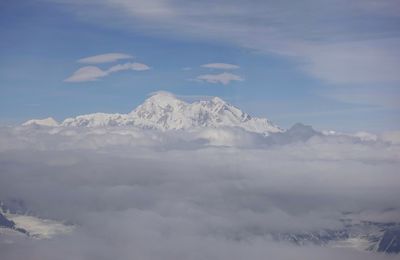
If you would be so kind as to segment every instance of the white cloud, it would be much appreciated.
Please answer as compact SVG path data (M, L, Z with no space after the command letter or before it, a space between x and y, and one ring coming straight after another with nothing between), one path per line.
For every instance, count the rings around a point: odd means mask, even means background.
M229 70L241 68L237 65L224 63L210 63L208 64L201 65L201 67L214 69L218 69Z
M217 74L209 74L201 75L196 78L196 80L202 81L210 83L219 83L225 85L229 84L232 81L244 81L244 79L240 76L235 74L224 72L225 73Z
M103 70L95 66L89 66L83 67L79 69L75 72L71 76L64 80L66 82L82 82L93 81L98 80L98 79L109 75L116 72L128 70L141 71L149 70L151 68L145 64L134 62L136 63L132 63L118 64L111 67L107 70Z
M145 64L134 62L136 63L128 63L115 65L108 69L107 73L112 73L125 70L143 71L148 70L151 68Z
M103 71L103 70L95 66L86 66L81 68L74 72L71 76L64 80L66 82L81 82L94 81L102 77L104 77L108 75L107 71Z
M297 259L353 259L357 260L392 259L396 256L325 246L293 246L286 242L273 242L269 232L291 233L343 228L342 217L386 222L398 219L400 204L398 199L400 181L399 168L400 145L375 142L361 142L349 137L332 136L328 137L315 136L307 141L289 143L285 145L260 146L264 139L235 129L198 129L194 131L161 132L131 128L16 128L2 127L0 131L0 200L25 206L27 212L61 222L77 224L71 233L49 240L36 241L0 236L0 249L3 260L20 259L98 259L126 259L135 258L151 260L156 259L228 259L232 260L269 258L278 260ZM239 142L251 145L244 148L239 146L229 147L215 141L233 143Z
M400 51L395 48L400 43L400 39L395 40L367 40L356 42L337 43L327 44L309 44L298 49L298 54L303 56L306 63L302 68L311 75L322 80L340 85L343 84L372 84L381 82L385 83L396 82L400 82L399 61Z
M344 0L335 0L328 3L315 0L307 0L302 4L283 3L274 1L253 1L249 2L237 1L187 1L152 1L151 5L143 1L89 1L98 8L84 11L85 19L106 15L125 22L114 23L118 26L133 25L150 33L174 32L177 37L193 37L213 40L217 38L223 42L271 54L276 54L295 61L298 67L310 76L339 85L374 83L400 82L398 68L400 67L399 52L400 39L398 35L397 25L400 21L398 0L381 1L371 0L355 0L350 4ZM81 1L75 1L74 4L80 5ZM97 20L103 24L104 20ZM135 21L130 23L125 21Z
M114 62L123 59L130 59L134 57L130 55L122 53L107 53L105 54L97 55L84 58L78 60L79 63L88 64L97 64Z

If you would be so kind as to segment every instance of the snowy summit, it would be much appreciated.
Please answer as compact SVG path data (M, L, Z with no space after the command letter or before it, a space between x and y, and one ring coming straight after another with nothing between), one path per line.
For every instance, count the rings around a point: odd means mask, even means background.
M121 126L133 126L148 129L154 129L163 131L172 130L185 130L202 127L218 128L221 127L237 127L252 132L266 134L280 132L283 130L267 119L252 117L234 106L229 104L220 98L215 97L210 100L197 101L192 103L188 103L179 99L171 93L161 91L153 94L134 110L127 114L116 114L98 113L82 115L72 118L67 118L60 124L50 118L41 120L30 120L23 124L24 126L33 124L46 126L79 127L98 127Z
M22 124L24 126L35 125L42 126L55 127L59 125L59 124L56 120L51 117L47 117L49 118L41 119L35 119L29 120Z

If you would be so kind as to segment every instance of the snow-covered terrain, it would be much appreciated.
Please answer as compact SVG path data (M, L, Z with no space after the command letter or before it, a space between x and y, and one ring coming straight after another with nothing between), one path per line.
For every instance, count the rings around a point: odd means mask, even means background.
M237 127L252 132L266 134L280 132L283 130L267 119L252 117L246 113L217 97L212 98L211 100L188 103L177 98L171 93L159 91L155 93L130 113L126 114L116 114L98 113L82 115L72 118L68 118L59 124L54 120L50 118L39 120L30 120L24 123L23 126L33 125L75 127L88 127L111 126L134 126L147 129L155 129L163 131L170 130L184 130L202 127L218 128L221 127Z
M70 233L73 230L73 226L69 225L69 226L57 221L48 219L41 218L34 216L11 211L0 201L0 237L3 233L3 236L8 234L15 235L24 235L31 238L40 239L49 239L57 235Z
M39 126L55 127L59 126L59 124L56 120L51 117L47 117L49 118L41 119L35 119L29 120L22 124L24 126L36 125Z

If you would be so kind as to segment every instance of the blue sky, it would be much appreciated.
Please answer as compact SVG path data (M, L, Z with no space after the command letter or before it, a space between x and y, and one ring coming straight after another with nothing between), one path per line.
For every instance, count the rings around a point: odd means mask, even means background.
M159 90L169 91L188 100L206 96L219 96L253 115L266 117L285 128L299 121L321 129L333 129L343 131L363 130L377 132L399 129L400 125L400 32L400 5L398 1L341 1L242 1L102 0L66 1L62 0L22 1L0 2L0 124L17 124L27 119L51 116L60 120L68 116L94 112L128 112L143 101L149 93ZM80 59L94 57L87 62ZM239 66L231 69L229 64Z

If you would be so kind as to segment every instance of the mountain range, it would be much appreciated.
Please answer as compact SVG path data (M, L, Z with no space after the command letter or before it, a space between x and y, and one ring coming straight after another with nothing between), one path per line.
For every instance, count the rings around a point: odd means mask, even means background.
M234 106L217 97L207 100L198 101L189 103L179 99L171 93L161 91L153 94L140 105L128 114L118 114L98 113L88 114L66 119L60 123L50 117L45 119L34 119L23 123L23 126L30 126L35 125L53 127L103 127L126 126L132 126L147 129L154 129L163 131L172 130L185 130L203 127L217 128L222 127L234 127L241 128L247 131L267 135L271 133L276 133L283 132L283 129L276 125L268 119L253 117Z

